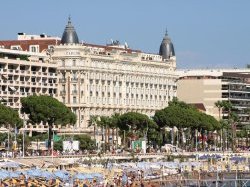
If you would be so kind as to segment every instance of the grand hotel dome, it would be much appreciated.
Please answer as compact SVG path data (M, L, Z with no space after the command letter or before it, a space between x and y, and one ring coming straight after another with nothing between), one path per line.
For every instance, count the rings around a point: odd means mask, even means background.
M65 28L64 32L62 36L61 43L64 44L75 44L79 43L79 40L76 32L74 27L71 22L71 18L69 17L68 19L68 23Z
M164 37L160 46L159 53L159 55L161 55L163 59L163 60L168 59L170 59L170 57L175 56L175 53L173 44L169 36L168 35L167 30L166 33Z

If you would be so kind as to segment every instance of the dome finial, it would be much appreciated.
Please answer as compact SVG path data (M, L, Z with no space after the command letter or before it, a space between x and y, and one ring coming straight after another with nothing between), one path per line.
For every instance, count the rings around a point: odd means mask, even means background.
M173 43L171 41L170 37L168 36L168 32L166 27L165 37L164 35L162 42L160 46L159 53L159 55L161 55L163 60L167 60L171 58L169 57L175 56L175 53Z
M69 14L68 20L68 24L71 24L71 15Z
M165 36L168 36L168 31L166 26Z
M79 40L76 32L72 23L71 22L71 16L69 15L68 19L68 23L65 28L61 41L62 44L70 44L68 43L73 44L71 43L78 44L79 42Z

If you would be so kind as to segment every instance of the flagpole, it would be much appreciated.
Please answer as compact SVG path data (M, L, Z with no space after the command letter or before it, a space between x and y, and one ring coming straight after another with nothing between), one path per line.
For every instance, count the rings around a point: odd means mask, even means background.
M13 155L12 155L14 159L15 156L17 144L17 139L16 138L17 130L16 125L15 123L15 127L14 138L13 151Z
M10 124L8 124L8 146L7 157L9 157L10 147Z
M51 143L52 147L51 145L52 149L52 164L54 162L54 158L53 154L54 150L54 132L52 127L52 135L53 133Z
M17 139L16 140L17 128L15 123L15 135L14 139L15 137L15 143Z
M24 113L23 120L24 118L23 132L23 155L22 155L24 159L25 155L25 147L24 149L25 141L25 132L26 124L25 115Z

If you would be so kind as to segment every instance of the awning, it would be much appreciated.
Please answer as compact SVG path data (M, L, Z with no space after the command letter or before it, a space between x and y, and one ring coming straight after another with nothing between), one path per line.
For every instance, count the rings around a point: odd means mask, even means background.
M8 79L8 75L6 74L2 74L2 76L6 79Z
M16 91L15 87L11 86L8 87L13 91Z

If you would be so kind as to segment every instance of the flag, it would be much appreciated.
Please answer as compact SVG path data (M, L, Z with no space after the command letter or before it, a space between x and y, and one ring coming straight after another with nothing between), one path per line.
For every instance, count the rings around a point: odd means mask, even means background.
M53 141L56 142L60 141L61 139L61 137L57 135L54 135Z

